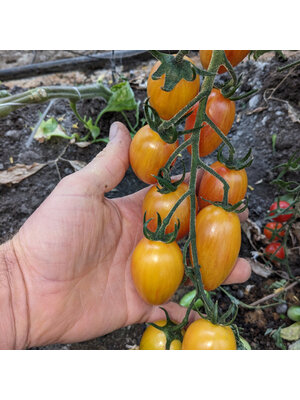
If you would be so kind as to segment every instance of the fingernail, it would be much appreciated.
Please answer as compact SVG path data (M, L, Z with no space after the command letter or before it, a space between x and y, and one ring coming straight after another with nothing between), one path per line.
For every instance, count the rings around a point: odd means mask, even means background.
M109 140L113 140L117 135L119 129L118 125L119 124L114 122L111 126L110 128L109 135Z

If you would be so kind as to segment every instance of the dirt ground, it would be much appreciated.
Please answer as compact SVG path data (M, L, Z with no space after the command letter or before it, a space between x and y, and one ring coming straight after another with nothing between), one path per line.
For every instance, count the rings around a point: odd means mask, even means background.
M300 67L278 73L277 68L287 63L275 57L274 53L270 53L257 61L247 59L236 69L239 74L243 73L241 91L247 91L255 87L258 91L252 98L237 101L235 122L228 136L238 150L238 155L244 155L251 146L255 162L247 170L249 182L248 196L249 200L250 220L262 229L267 210L277 193L276 187L270 183L276 175L272 168L288 159L294 153L300 151ZM0 120L0 172L18 163L30 165L35 162L48 164L35 174L15 185L0 185L0 244L12 237L24 222L50 193L62 177L75 172L68 160L53 162L64 151L64 159L88 163L104 146L103 142L82 148L63 139L55 138L43 143L34 140L28 149L25 142L39 119L39 113L45 110L46 104L25 107L14 112ZM284 308L272 307L261 310L251 310L240 307L236 323L241 329L241 334L250 344L253 349L277 349L273 338L264 334L268 328L276 329L283 325L291 325ZM37 86L62 84L75 85L92 82L101 77L107 85L111 85L113 79L111 68L92 71L73 71L4 82L0 86L0 90L5 89L15 93ZM146 325L142 324L127 327L87 342L48 346L40 349L129 349L137 346ZM275 289L270 286L286 276L284 271L275 265L267 279L253 271L251 278L244 284L224 287L247 305L272 293ZM137 99L143 101L146 96L146 80L150 69L154 62L149 56L149 61L116 62L116 72L129 79ZM36 62L75 56L72 52L20 51L0 51L0 69ZM76 132L83 133L84 129L71 111L67 101L59 99L47 113L47 118L54 117L61 120L61 124L68 134ZM120 185L107 196L118 197L132 193L145 186L129 169ZM95 117L105 104L101 99L81 101L78 108L81 114ZM101 121L100 126L102 134L106 136L112 122L118 120L126 123L120 113L106 113ZM255 248L251 244L244 232L240 255L250 259ZM299 285L286 292L285 301L289 304L300 303ZM291 255L291 267L295 275L300 275L299 244L297 249ZM222 308L228 306L228 298L219 290L216 295ZM182 285L173 298L178 301L188 289ZM290 62L300 57L299 52L287 52ZM205 159L209 164L216 159L216 152ZM256 250L263 249L264 241L256 241ZM196 52L191 52L196 64L201 66ZM135 121L134 112L127 113L131 123ZM275 150L272 146L272 138L277 135ZM292 178L299 181L299 175Z

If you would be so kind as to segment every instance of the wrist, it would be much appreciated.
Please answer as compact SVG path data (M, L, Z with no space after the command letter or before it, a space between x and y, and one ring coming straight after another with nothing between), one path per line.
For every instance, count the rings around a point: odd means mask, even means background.
M5 243L0 246L0 349L22 349L28 346L29 340L29 313L26 286L22 270L14 249L13 240L12 240Z

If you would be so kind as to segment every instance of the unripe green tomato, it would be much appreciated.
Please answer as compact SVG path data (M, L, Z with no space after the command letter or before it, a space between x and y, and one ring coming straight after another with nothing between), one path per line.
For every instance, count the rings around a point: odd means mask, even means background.
M296 305L298 306L292 306L288 309L287 314L289 318L293 321L297 322L300 321L300 306Z

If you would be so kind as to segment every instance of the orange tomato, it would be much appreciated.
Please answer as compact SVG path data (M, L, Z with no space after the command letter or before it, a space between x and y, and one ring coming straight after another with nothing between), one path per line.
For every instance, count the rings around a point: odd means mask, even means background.
M235 102L224 97L218 89L213 89L208 98L206 108L206 112L209 118L214 122L224 135L227 135L233 124L235 116ZM216 149L221 144L222 140L219 136L209 125L205 124L201 131L199 146L199 153L200 157L204 157L208 155ZM187 117L185 125L185 130L194 129L196 117L198 111L199 103L198 103L190 109L193 110L192 114ZM189 138L191 134L185 134L185 141ZM188 150L191 154L191 146L189 146Z
M145 183L152 184L157 182L153 175L157 175L160 168L164 167L170 156L178 146L178 142L171 144L164 142L161 138L158 133L152 130L149 125L144 125L135 135L132 140L129 152L130 164L136 176Z
M241 244L241 228L239 219L236 213L228 212L221 208L213 205L209 205L201 210L196 217L196 241L198 260L200 266L200 270L204 288L208 291L214 290L221 285L231 272L237 260Z
M136 288L138 292L145 302L155 305L164 304L174 294L181 282L184 274L183 256L178 244L174 242L167 244L160 241L153 241L143 238L136 247L132 255L131 268L132 277Z
M237 65L248 55L250 51L248 50L225 50L225 54L228 60L231 64L233 67ZM201 63L204 69L208 69L212 54L212 50L201 50L199 51ZM227 71L227 70L224 66L220 66L218 73L221 74Z
M182 344L182 350L236 350L237 348L236 342L234 334L232 330L229 326L215 325L209 321L204 319L199 319L190 324L185 333Z
M162 219L166 218L168 214L178 200L189 188L188 184L182 182L174 192L163 194L158 191L156 186L151 187L144 198L142 209L144 214L146 211L146 220L152 218L152 219L147 226L150 231L154 232L157 227L157 212L159 213ZM187 235L189 231L190 221L190 198L188 197L183 200L174 213L165 231L167 233L173 232L176 223L180 220L180 226L177 237L177 241Z
M230 187L228 194L228 200L229 204L233 205L242 200L245 196L247 189L248 183L247 174L245 169L239 170L228 169L226 166L218 161L217 161L211 165L211 168L221 176L223 177ZM198 192L200 209L201 209L211 204L200 197L202 197L211 201L217 201L221 202L223 199L224 191L222 182L211 174L209 172L205 171L202 178Z
M141 339L139 347L140 350L166 350L166 337L163 331L156 328L151 325L149 325L144 332ZM171 342L170 346L170 350L181 350L182 344L180 340L176 339ZM159 326L163 326L166 325L166 320L159 320L154 323Z
M151 79L153 74L161 64L161 62L157 61L151 70L147 84L147 95L150 99L149 100L150 105L154 108L162 119L169 120L183 108L198 94L200 87L200 79L198 74L193 81L186 81L185 79L181 79L171 92L167 92L162 89L165 81L165 74L156 80ZM191 61L188 57L183 57L188 60Z

